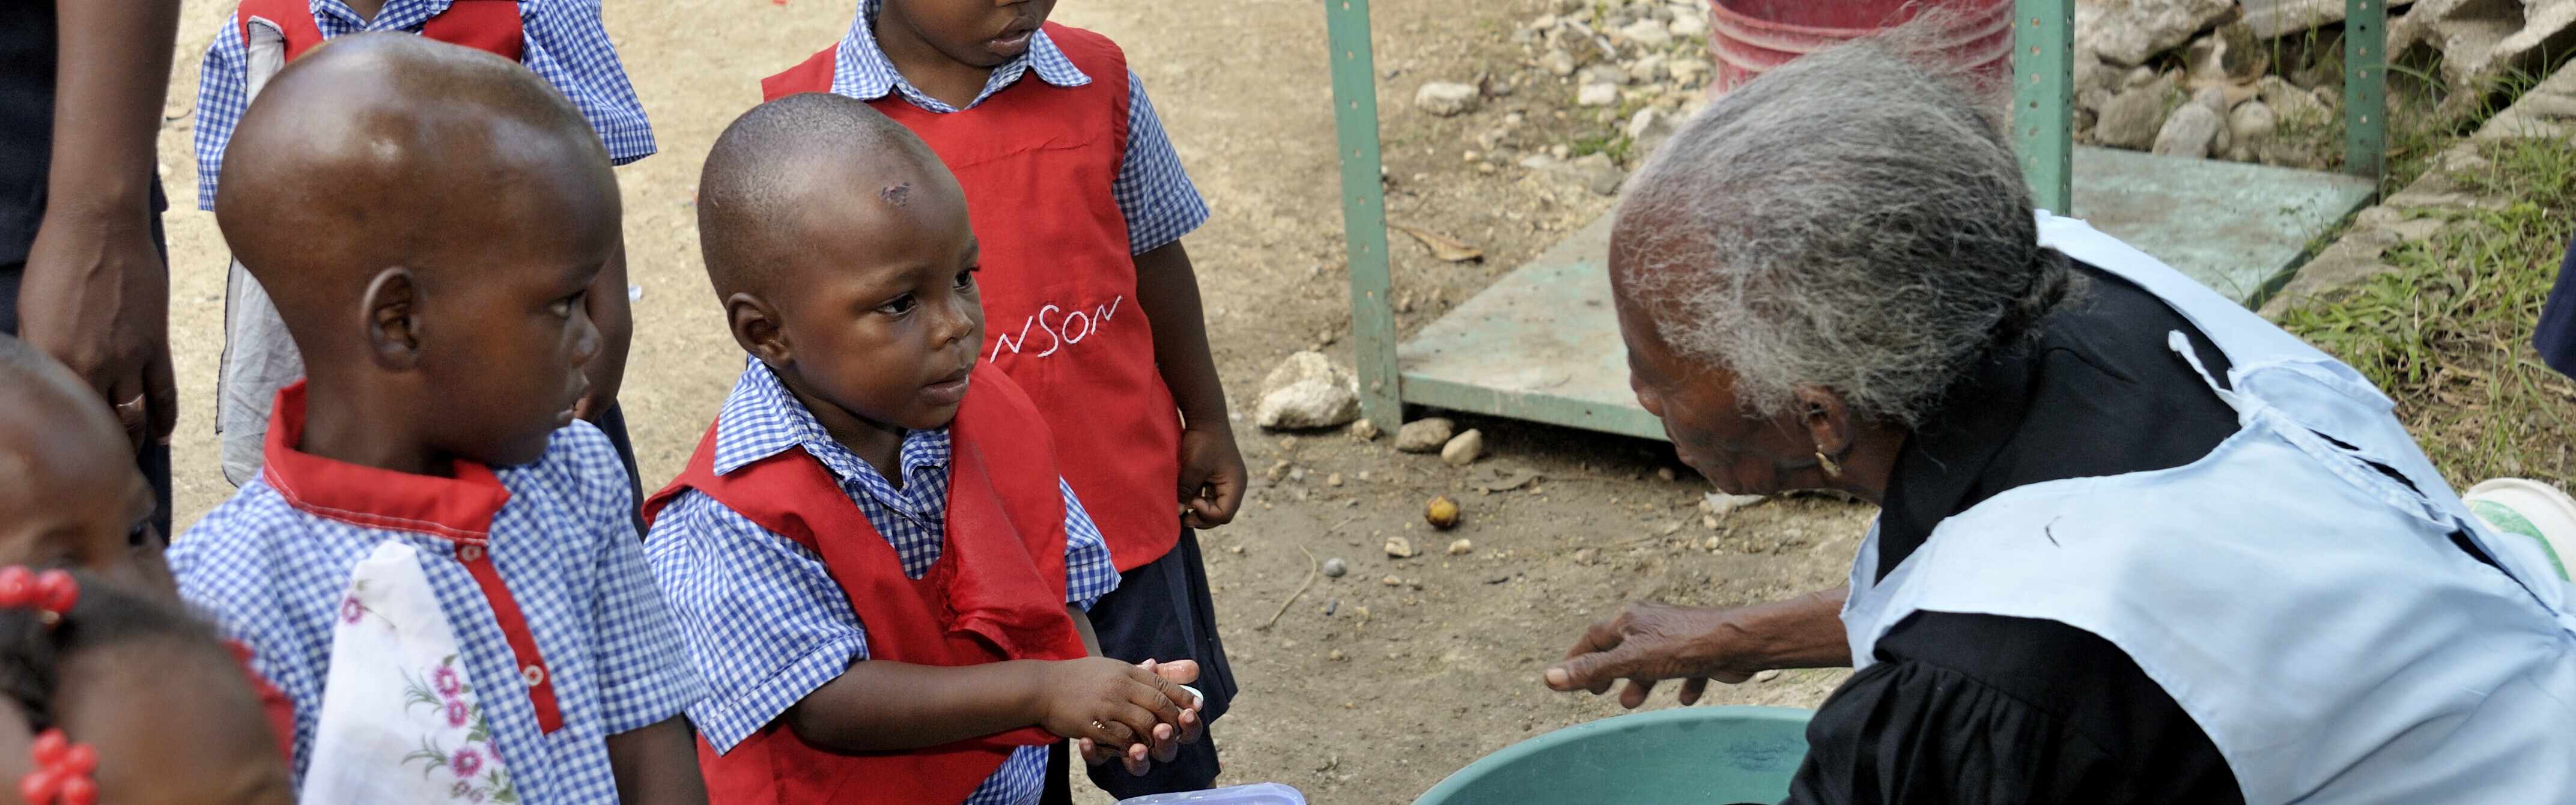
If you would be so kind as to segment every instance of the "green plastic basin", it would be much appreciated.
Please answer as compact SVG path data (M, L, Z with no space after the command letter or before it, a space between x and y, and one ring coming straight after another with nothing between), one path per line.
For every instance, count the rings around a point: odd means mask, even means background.
M1790 781L1807 750L1804 729L1813 711L1795 708L1727 706L1680 708L1620 716L1561 729L1502 749L1459 770L1418 798L1414 805L1491 805L1589 803L1600 805L1776 803L1786 798Z

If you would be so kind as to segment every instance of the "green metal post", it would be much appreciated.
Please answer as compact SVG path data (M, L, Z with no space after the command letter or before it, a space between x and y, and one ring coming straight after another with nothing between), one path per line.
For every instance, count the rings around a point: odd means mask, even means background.
M2072 61L2074 0L2015 0L2013 65L2014 81L2013 139L2022 160L2026 181L2032 186L2034 206L2071 217L2072 99Z
M1367 0L1325 0L1340 169L1353 332L1363 416L1388 433L1402 425L1401 383L1396 364L1396 335L1393 317L1376 97Z
M2344 33L2345 51L2345 81L2344 104L2347 129L2345 168L2349 174L2374 178L2383 176L2387 129L2386 64L2386 0L2348 0Z

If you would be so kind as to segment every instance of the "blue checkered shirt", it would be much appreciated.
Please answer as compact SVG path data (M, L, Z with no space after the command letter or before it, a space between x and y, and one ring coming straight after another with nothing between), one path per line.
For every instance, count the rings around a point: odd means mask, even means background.
M602 140L614 164L625 164L655 153L656 146L648 120L602 22L599 0L518 0L524 43L522 63L570 99ZM224 148L249 103L247 62L238 19L228 12L225 25L214 37L203 62L197 101L194 139L199 177L199 208L213 209ZM399 31L417 33L428 19L446 10L451 0L388 0L373 21L363 20L340 0L309 0L316 25L326 39L363 31Z
M429 534L365 528L293 508L264 478L246 485L175 541L167 556L183 597L217 624L222 634L254 650L251 666L295 702L297 784L310 757L331 656L333 625L353 567L384 540L400 540L419 550L424 571L456 634L464 665L489 717L496 747L524 804L617 803L618 795L604 737L665 721L705 695L705 688L686 659L681 633L654 586L629 513L633 495L620 461L606 436L586 422L555 431L542 458L525 466L491 468L512 495L491 522L487 554L516 600L548 668L563 723L557 732L543 735L515 656L479 584L455 557L453 542Z
M657 517L645 549L656 579L669 599L693 658L713 691L688 712L708 743L725 752L867 655L866 629L820 556L691 490L674 499ZM910 431L899 449L906 484L898 490L871 465L835 440L764 364L752 360L720 411L712 469L719 474L799 446L830 470L869 523L893 545L908 577L921 578L942 553L951 443L947 429ZM1120 581L1101 535L1069 487L1059 482L1066 510L1066 601L1086 609ZM1040 797L1047 760L1045 747L1022 747L967 800L968 805L1023 805Z
M1130 95L1129 138L1121 169L1110 188L1128 226L1131 252L1139 254L1174 242L1206 222L1211 212L1186 173L1137 75L1131 70L1127 75ZM864 0L851 28L837 47L832 93L868 101L896 93L917 107L937 114L961 110L920 91L898 73L873 36L872 23L883 0ZM1034 71L1046 83L1062 87L1087 85L1093 79L1078 69L1042 30L1032 33L1027 51L996 68L981 93L964 108L970 109Z

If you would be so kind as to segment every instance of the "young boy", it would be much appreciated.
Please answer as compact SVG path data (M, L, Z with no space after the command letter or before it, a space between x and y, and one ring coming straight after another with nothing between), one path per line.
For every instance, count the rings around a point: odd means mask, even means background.
M1206 339L1193 268L1179 239L1208 216L1119 47L1095 33L1044 23L1054 0L865 0L842 42L763 84L770 99L800 92L829 92L865 100L914 131L955 171L980 230L985 309L992 322L981 352L1027 390L1056 434L1064 477L1091 507L1123 577L1119 587L1090 610L1105 655L1129 661L1193 659L1204 669L1208 719L1224 715L1236 687L1218 637L1197 542L1188 529L1220 526L1233 518L1246 478ZM1119 797L1206 788L1219 772L1215 746L1201 741L1141 777L1093 768L1092 780Z
M157 560L161 536L152 532L156 498L144 476L126 454L130 448L123 429L100 398L67 369L25 342L0 334L0 565L84 567L136 585L157 582L166 591L167 577Z
M572 101L605 145L613 164L623 165L656 152L651 128L603 25L597 0L243 0L210 44L201 73L194 133L201 209L214 210L227 146L243 113L270 78L287 63L332 38L360 32L404 32L483 50L524 64ZM265 291L237 259L228 278L225 347L219 367L217 428L222 438L222 469L233 484L242 485L258 474L271 401L278 389L304 376L304 365ZM622 245L600 273L585 304L601 337L601 348L586 370L592 389L579 408L579 416L598 425L610 437L631 476L636 468L621 410L615 405L632 330Z
M1136 769L1197 739L1196 698L1175 685L1197 677L1194 662L1136 665L1097 656L1083 608L1118 582L1099 532L1057 470L1055 445L1031 399L1003 374L979 363L983 319L976 273L980 251L955 180L914 136L861 102L818 93L770 103L746 113L718 139L699 184L700 241L712 281L749 365L681 477L647 504L650 561L713 692L691 710L713 803L876 803L1026 805L1040 798L1052 746L1076 737L1093 763L1121 756Z
M268 289L310 372L277 396L261 475L180 538L169 556L183 595L253 653L253 667L297 704L294 766L304 802L388 801L331 796L343 788L453 774L458 796L508 794L522 803L702 803L682 710L703 693L633 533L628 482L605 436L573 415L600 343L583 298L617 248L620 204L608 158L573 106L523 67L487 54L410 35L369 34L347 37L290 65L268 84L235 133L215 214L230 246ZM416 742L413 755L390 750L371 771L353 753ZM393 685L383 697L351 701L351 686ZM315 779L323 762L372 774ZM385 636L355 628L384 621L404 631Z

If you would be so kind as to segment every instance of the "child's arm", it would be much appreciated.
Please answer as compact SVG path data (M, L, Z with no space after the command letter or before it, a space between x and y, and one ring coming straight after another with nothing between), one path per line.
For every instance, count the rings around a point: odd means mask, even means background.
M652 725L607 736L606 745L621 805L705 805L708 800L698 767L693 739L683 716L675 716Z
M1151 671L1113 659L1094 657L1060 661L1020 660L962 666L930 666L882 660L861 660L790 708L782 717L805 740L849 751L896 751L926 747L1037 725L1063 737L1088 738L1101 745L1128 746L1153 742L1157 724L1178 724L1189 694Z
M1179 499L1187 509L1182 522L1193 528L1210 528L1228 523L1234 517L1246 484L1246 471L1228 422L1224 392L1214 367L1204 325L1202 307L1194 269L1183 245L1177 240L1134 256L1138 293L1137 303L1151 323L1157 367L1185 420L1180 452Z

